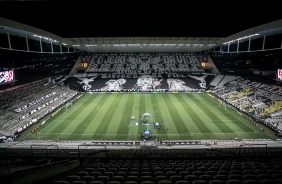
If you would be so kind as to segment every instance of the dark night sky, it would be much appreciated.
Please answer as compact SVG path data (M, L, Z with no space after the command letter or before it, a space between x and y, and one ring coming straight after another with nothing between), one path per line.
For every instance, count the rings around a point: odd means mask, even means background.
M201 1L198 3L191 3L188 1L172 1L167 3L160 1L137 1L126 1L121 4L113 3L114 1L100 1L83 0L71 2L69 1L47 1L37 2L0 2L0 17L16 21L45 30L62 37L226 37L241 31L266 23L277 20L282 19L281 9L280 11L278 4L262 5L256 4L250 6L238 1L225 1L225 4L215 3L208 3Z

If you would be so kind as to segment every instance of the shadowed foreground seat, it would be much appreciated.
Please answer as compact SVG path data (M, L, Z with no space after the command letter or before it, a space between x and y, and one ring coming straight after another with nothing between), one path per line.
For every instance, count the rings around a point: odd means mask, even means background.
M57 180L59 181L54 181L51 183L56 184L69 184L69 181L61 180Z

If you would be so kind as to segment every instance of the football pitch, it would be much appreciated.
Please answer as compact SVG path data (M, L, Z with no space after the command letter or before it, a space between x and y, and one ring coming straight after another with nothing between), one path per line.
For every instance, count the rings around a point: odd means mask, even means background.
M101 93L97 94L84 94L76 100L67 108L64 107L33 132L28 131L23 139L34 140L113 140L136 141L140 141L140 135L146 130L150 130L155 139L164 140L231 140L236 138L241 139L271 139L275 138L274 132L262 125L264 132L257 126L250 122L235 110L224 106L216 100L205 93L154 93L144 94L138 93L134 94L130 93L114 93L112 94ZM160 123L160 128L152 125L156 123Z

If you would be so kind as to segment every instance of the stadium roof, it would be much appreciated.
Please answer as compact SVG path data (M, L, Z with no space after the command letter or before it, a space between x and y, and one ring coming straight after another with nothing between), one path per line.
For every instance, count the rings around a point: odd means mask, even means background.
M19 4L22 8L15 13L11 10L21 2L1 4L0 13L0 32L5 33L8 31L10 35L25 36L33 38L33 35L43 36L83 51L101 53L136 52L199 52L209 50L221 45L226 42L242 38L246 38L257 33L256 37L262 37L266 35L279 34L282 32L282 15L274 10L275 6L271 6L273 10L266 15L261 8L254 12L249 9L240 10L235 8L236 12L229 10L231 12L222 12L222 6L214 6L209 9L201 10L201 4L195 5L194 3L189 6L180 5L182 3L155 6L151 4L146 4L146 1L135 6L111 5L98 3L94 6L83 1L79 3L72 3L68 2L66 6L48 2L24 3ZM244 12L249 13L241 17L237 15Z

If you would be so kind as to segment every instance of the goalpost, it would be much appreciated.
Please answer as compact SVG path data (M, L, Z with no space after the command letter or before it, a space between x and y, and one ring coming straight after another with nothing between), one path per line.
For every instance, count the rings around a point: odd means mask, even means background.
M72 102L68 102L70 103L66 103L66 106L65 104L64 109L65 111L72 107Z
M219 101L219 106L222 106L220 105L224 106L225 111L226 109L227 104L225 102L221 101Z

